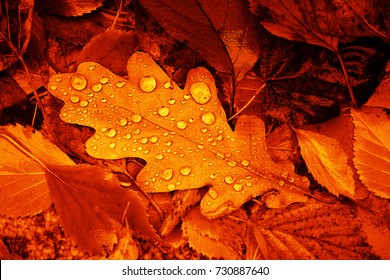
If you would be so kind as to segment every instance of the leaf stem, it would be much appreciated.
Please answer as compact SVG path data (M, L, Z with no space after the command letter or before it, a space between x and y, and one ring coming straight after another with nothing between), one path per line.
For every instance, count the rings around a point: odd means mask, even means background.
M351 99L354 106L355 107L357 108L358 107L357 102L354 95L352 87L350 83L347 70L343 61L338 50L335 50L336 54L342 68L342 69L347 86L349 93Z

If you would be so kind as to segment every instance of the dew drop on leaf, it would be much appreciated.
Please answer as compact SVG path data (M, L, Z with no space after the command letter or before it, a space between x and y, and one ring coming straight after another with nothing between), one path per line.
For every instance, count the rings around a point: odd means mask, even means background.
M241 185L243 184L234 184L233 188L235 189L233 190L240 191L241 191L243 186Z
M170 185L169 183L167 187L169 191L174 191L175 189L175 185L171 183Z
M182 121L178 121L176 124L177 128L181 129L185 129L187 127L187 123L186 122L181 120Z
M95 65L91 65L87 68L91 71L92 71L97 67Z
M101 101L102 103L106 103L107 102L106 98L102 98Z
M281 177L286 179L288 176L288 172L285 172L285 171L280 174Z
M280 181L279 180L278 185L282 187L283 185L284 187L285 183L284 181Z
M160 116L164 117L168 115L169 113L169 109L166 107L164 106L160 108L158 112Z
M117 143L113 142L109 144L108 143L108 147L112 149L114 149L116 145L116 144Z
M204 104L208 102L211 98L211 93L209 88L207 84L203 82L197 82L193 84L192 84L190 88L190 91L191 95L195 101L196 102L199 104Z
M100 129L101 132L106 132L107 130L107 128L105 127L103 127L101 128Z
M56 90L57 88L57 86L53 85L49 88L52 90Z
M214 123L215 121L215 117L213 113L211 112L206 112L202 114L202 120L205 124L210 125Z
M235 161L228 161L227 164L232 167L237 166L237 162Z
M226 176L224 180L227 184L232 184L234 182L234 178L231 176Z
M80 99L79 96L75 95L71 95L73 96L69 96L71 97L69 98L71 102L75 103L79 102Z
M105 76L102 76L100 80L101 85L102 84L106 84L107 83L109 79Z
M132 137L130 133L126 133L124 136L124 138L128 140L132 138L130 137Z
M163 154L159 153L158 153L155 155L155 159L160 160L164 159L163 158Z
M116 135L116 130L112 128L110 130L109 128L107 135L112 138L113 137Z
M132 116L132 120L136 123L138 123L142 120L142 116L139 114L135 114Z
M74 74L71 78L71 84L74 89L79 90L84 90L87 85L87 81L84 75L78 74Z
M172 105L176 103L176 100L172 98L171 99L170 98L168 102L171 106Z
M168 81L164 83L163 87L166 89L171 88L171 83Z
M136 129L132 132L136 135L140 134L141 130L140 129Z
M126 118L122 118L121 120L120 118L119 125L122 126L126 126L127 122L127 119Z
M173 170L170 168L168 168L164 170L162 176L162 178L166 180L170 180L173 176Z
M91 87L94 92L98 92L101 91L102 87L102 84L99 82L97 82L93 84L92 85Z
M88 104L88 101L84 100L82 101L78 104L82 107L84 107L88 106L89 102Z
M246 167L247 166L249 165L249 161L245 159L241 161L241 164Z
M144 76L140 81L140 87L142 91L147 92L151 92L156 88L157 84L157 83L154 77L150 76Z
M185 176L189 175L191 172L191 168L188 166L186 166L180 169L180 173Z
M209 179L215 179L216 178L216 174L212 173L212 175L211 173L209 177L211 178Z
M218 193L216 191L212 189L211 188L208 192L208 193L212 199L216 199L218 197Z
M156 143L158 141L158 137L157 136L153 136L150 138L150 142L152 143Z
M218 159L224 159L225 156L223 154L219 153L217 153L216 156Z
M67 90L66 92L65 90L63 93L64 96L67 96L68 94Z
M164 144L169 147L170 146L172 145L172 142L170 141L168 141Z
M126 83L123 81L118 81L116 85L117 88L122 88Z
M144 144L146 144L148 142L148 138L145 137L141 139L141 143Z

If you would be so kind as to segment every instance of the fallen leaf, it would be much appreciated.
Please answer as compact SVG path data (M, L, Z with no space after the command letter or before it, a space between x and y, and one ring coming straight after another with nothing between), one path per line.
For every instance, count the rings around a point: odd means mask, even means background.
M286 161L276 163L271 160L266 148L264 132L264 123L257 117L243 116L238 119L235 133L231 130L217 96L216 86L210 73L204 68L193 69L188 73L186 86L183 91L175 84L170 84L170 79L147 54L136 53L129 58L128 66L129 80L122 79L100 65L92 62L79 64L78 73L56 75L51 77L48 87L51 94L65 101L65 105L61 111L61 118L66 122L89 126L96 130L95 135L86 142L87 152L93 157L105 159L114 159L128 157L137 157L146 160L147 164L137 176L138 183L146 192L165 192L203 187L207 185L213 186L201 201L202 213L210 218L220 217L233 211L252 198L270 191L278 193L282 198L286 194L285 202L303 201L307 198L303 194L310 183L307 178L295 175L293 163Z
M49 0L44 2L46 3L42 6L42 11L49 14L55 14L65 16L80 16L84 14L90 13L98 8L102 6L103 0Z
M381 30L384 23L376 19L382 14L381 5L375 5L370 1L359 1L359 4L353 3L354 7L359 7L364 13L364 17L355 12L353 6L347 1L322 0L314 2L306 0L293 1L285 0L251 0L251 9L256 14L262 16L262 24L267 30L276 35L291 40L302 41L324 47L337 52L339 40L364 36L387 36L390 34L380 34L375 30ZM384 1L376 1L381 4Z
M301 129L296 129L298 140L301 150L302 157L305 161L309 171L311 173L318 183L325 187L332 193L338 196L341 194L350 197L354 198L355 182L353 176L353 171L348 164L348 156L336 139L317 133Z
M386 76L381 82L375 90L374 93L365 105L368 106L374 106L379 107L386 108L390 109L390 73L388 72Z
M268 134L266 138L267 142L267 149L272 158L275 162L280 161L288 160L292 155L298 145L296 137L294 134L294 132L290 126L286 124L276 127L272 132Z
M161 1L145 0L139 1L159 22L164 27L175 37L181 41L185 41L200 51L208 62L219 71L233 73L237 82L251 69L257 60L257 56L260 51L258 44L258 31L256 28L256 19L251 14L245 1L236 0L232 1L221 0L215 1L199 0L201 1L189 0L182 1L168 0Z
M285 209L269 209L264 215L255 213L251 219L251 224L248 228L247 235L252 236L247 243L247 251L252 252L251 255L263 259L366 259L377 258L373 254L364 234L360 223L356 216L353 208L338 203L332 204L328 204L312 200L310 200L304 204L298 203L292 205Z
M239 223L233 218L245 218L245 211L238 211L230 216L228 216L213 220L208 220L203 216L201 215L199 207L195 207L187 214L183 221L182 227L183 231L183 236L188 239L190 247L210 258L223 259L227 260L234 259L243 259L243 243L246 224L244 223Z
M12 1L6 0L1 2L0 7L0 71L8 68L24 54L30 41L33 14L34 0L18 0Z
M377 195L384 198L390 198L390 176L389 172L390 168L390 123L389 116L379 108L372 108L374 107L363 110L357 110L353 109L351 113L355 127L354 134L355 141L354 146L355 157L354 158L354 164L360 177L360 179L366 187Z

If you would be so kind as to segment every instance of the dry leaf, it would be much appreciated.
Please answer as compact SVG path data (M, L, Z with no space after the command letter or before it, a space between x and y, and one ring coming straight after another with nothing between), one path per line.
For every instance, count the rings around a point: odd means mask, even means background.
M354 11L354 8L346 1L322 0L314 2L306 0L293 1L285 0L251 0L251 8L254 13L263 17L262 23L265 28L272 33L278 36L291 40L303 41L312 44L319 45L337 52L339 39L352 38L363 36L388 36L388 34L383 34L377 31L384 28L383 22L377 19L382 15L381 5L375 5L370 1L359 1L359 5L353 3L355 7L359 6L364 13L364 17L362 17ZM378 1L379 4L384 1Z
M139 184L146 192L163 192L204 187L209 184L213 186L202 200L201 207L203 214L211 218L220 217L233 211L252 198L270 191L278 193L283 199L278 200L288 203L305 200L303 193L309 185L307 178L295 175L293 163L287 161L275 163L271 159L266 148L264 132L264 123L257 117L242 116L238 119L235 133L228 125L225 114L217 97L217 90L211 74L204 68L193 69L189 72L184 90L170 83L170 79L147 54L135 53L128 61L129 80L122 79L100 65L92 62L80 64L76 74L62 74L51 77L48 88L53 95L64 100L66 104L61 111L61 117L64 121L93 127L96 131L95 135L86 142L87 151L91 156L104 159L114 159L128 157L143 158L147 163L136 178Z
M341 194L350 197L354 197L355 183L353 176L353 171L348 164L348 156L340 145L337 140L318 133L300 129L296 129L298 139L301 150L301 154L305 161L309 171L318 182L332 193L338 196Z
M371 251L371 247L367 243L365 235L363 234L360 222L357 220L353 209L341 204L327 204L318 202L310 199L307 203L290 205L287 209L279 210L270 209L263 215L255 215L251 218L252 226L248 226L248 230L247 251L251 252L251 256L254 256L260 259L366 259L375 258Z
M245 218L245 211L238 211L228 216L210 221L202 216L199 210L199 207L195 207L185 216L182 226L184 237L188 239L190 246L199 252L211 258L222 259L243 259L243 243L246 224L242 222L238 223L236 219L230 217Z
M288 160L295 150L298 144L294 132L289 125L284 124L274 129L271 133L267 135L267 149L271 156L274 161L279 161Z
M390 121L389 116L380 109L376 108L368 108L364 110L352 110L351 114L353 118L353 122L355 127L354 134L355 139L354 150L355 154L354 163L361 180L366 187L377 195L384 198L390 198L390 172Z
M234 74L236 81L239 81L253 66L257 60L257 56L260 50L258 44L258 31L256 28L256 19L251 14L245 1L236 0L232 1L222 0L215 1L199 0L201 1L189 0L180 1L170 0L157 1L151 0L143 0L139 2L159 21L159 23L175 37L179 40L187 42L202 53L206 60L214 67L220 71Z
M370 98L365 105L370 106L375 106L390 109L390 73L387 73L386 77L384 78L375 90L374 94Z
M102 6L103 0L49 0L45 2L42 11L49 14L55 14L65 16L78 16L89 13L93 11Z

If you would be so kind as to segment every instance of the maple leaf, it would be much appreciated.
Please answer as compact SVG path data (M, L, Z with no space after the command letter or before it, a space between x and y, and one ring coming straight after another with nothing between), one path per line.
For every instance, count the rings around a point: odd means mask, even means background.
M56 14L64 16L80 16L91 12L102 6L103 0L49 0L45 2L42 10L47 13L52 14Z
M353 171L348 164L348 156L336 139L317 133L311 131L300 129L296 129L298 139L301 150L301 154L305 161L309 171L318 182L325 187L332 193L338 196L342 194L349 197L354 197L355 184L353 176Z
M0 212L12 216L21 216L32 215L48 208L53 201L65 233L75 240L77 245L89 251L100 251L103 246L109 249L117 242L116 233L124 219L130 228L141 235L156 238L155 233L148 222L145 205L135 192L121 188L118 181L111 172L97 166L77 165L55 145L49 141L40 133L32 133L17 126L1 128L0 139L0 148L4 156L1 160L0 179ZM130 212L128 209L129 203L132 207Z
M243 116L238 119L235 133L228 125L225 114L217 97L217 90L211 74L204 68L193 69L188 73L186 86L183 90L171 83L170 79L146 53L135 53L130 58L128 64L129 81L115 75L109 70L94 62L80 64L76 73L55 75L51 77L48 87L50 93L66 102L61 111L61 118L66 122L89 126L96 130L95 135L86 142L87 152L93 157L105 159L114 159L128 157L136 157L144 159L147 163L136 178L140 185L146 192L163 192L212 186L201 202L202 213L211 219L231 212L253 197L270 192L278 197L277 202L268 200L268 204L277 207L285 206L295 201L303 201L307 198L302 194L309 185L307 178L295 175L293 163L286 161L275 163L271 159L267 151L264 134L264 123L257 117Z
M299 203L292 205L285 209L270 209L263 215L259 212L251 217L251 223L248 227L247 251L252 254L246 258L269 259L369 259L374 257L363 233L360 222L356 219L356 215L352 209L344 205L338 203L332 204L327 204L310 199L304 204Z
M251 14L245 1L236 0L232 1L221 0L213 1L202 0L198 1L190 0L179 1L171 0L156 1L150 0L141 0L140 2L159 22L164 27L175 37L179 40L187 42L192 46L201 52L207 61L214 67L220 71L234 74L236 82L240 80L244 76L247 71L251 69L257 60L257 56L260 51L258 44L258 32L256 28L256 19Z
M366 187L377 195L384 198L390 198L390 186L389 184L390 176L389 172L390 168L390 121L389 116L377 108L366 108L364 111L356 110L351 111L354 127L355 125L354 136L355 140L354 147L355 156L353 161L361 180Z

